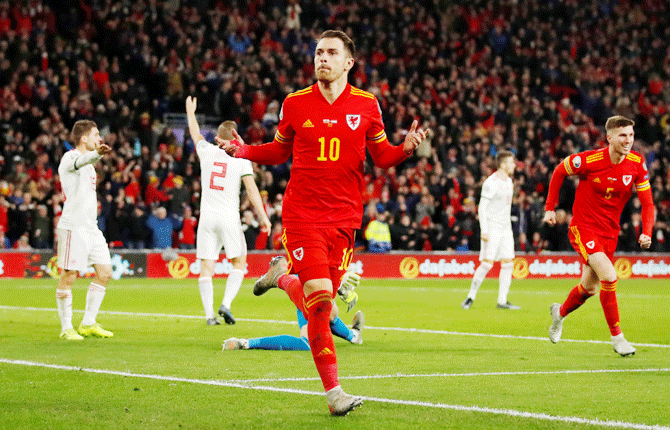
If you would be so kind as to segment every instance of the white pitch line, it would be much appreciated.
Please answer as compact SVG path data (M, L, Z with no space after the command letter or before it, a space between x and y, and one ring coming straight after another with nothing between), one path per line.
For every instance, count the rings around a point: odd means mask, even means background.
M364 330L396 331L414 333L437 334L459 336L486 337L505 339L531 340L548 341L547 337L513 335L483 333L461 332L440 330L394 327L379 327L366 325ZM203 319L204 316L156 313L144 313L113 311L99 311L99 314L116 315L139 317L178 318L185 319ZM255 322L262 323L292 325L297 325L297 321L289 321L262 319L254 319L236 318L237 321ZM18 307L14 306L4 306L0 305L0 310L42 311L56 312L57 308ZM611 341L567 339L562 338L561 342L585 343L598 344L606 344L611 345ZM642 347L663 348L670 348L670 344L636 343L631 342L631 345ZM75 313L83 313L83 310L74 310Z
M668 426L646 424L565 416L560 416L541 413L526 412L509 409L492 408L476 406L453 405L440 403L361 396L363 400L382 403L470 412L476 412L548 421L583 424L605 427L612 427L645 430L670 430ZM60 370L84 372L99 374L186 383L236 388L309 395L324 396L323 392L285 388L262 386L246 385L230 381L205 380L189 378L184 378L108 370L49 364L22 360L0 359L0 363L38 367Z
M670 372L670 368L651 368L647 369L608 369L576 370L542 371L493 372L450 373L416 374L409 374L399 373L384 375L339 376L339 380L355 380L378 379L405 378L413 378L454 377L474 377L497 376L513 376L536 375L582 374L618 373L655 372ZM304 378L266 378L231 380L231 382L243 383L260 382L290 382L313 381L320 381L319 377L308 377Z

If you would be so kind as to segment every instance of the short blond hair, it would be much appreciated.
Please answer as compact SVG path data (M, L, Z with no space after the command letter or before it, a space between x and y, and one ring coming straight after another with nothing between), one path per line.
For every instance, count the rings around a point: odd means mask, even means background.
M636 125L634 121L626 117L619 115L609 117L605 124L606 132L609 134L610 131L621 127L632 126Z
M89 120L78 120L74 125L71 134L72 141L73 141L75 146L78 145L82 137L90 132L93 128L97 128L96 122Z
M217 134L219 138L226 140L232 140L233 138L232 130L237 131L237 125L234 121L229 120L222 122L219 126L217 130Z

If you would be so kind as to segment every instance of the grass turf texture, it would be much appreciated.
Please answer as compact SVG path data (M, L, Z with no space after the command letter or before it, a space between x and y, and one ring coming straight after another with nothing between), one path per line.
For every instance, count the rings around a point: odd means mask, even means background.
M237 325L205 326L196 280L125 280L111 282L98 321L116 334L113 339L86 339L78 343L59 340L60 325L55 307L55 280L4 280L0 289L0 399L2 429L55 428L202 429L206 428L375 429L528 429L609 428L614 420L623 428L670 427L670 351L669 321L670 286L663 280L619 280L618 291L622 327L628 340L637 345L637 355L624 359L613 352L598 297L594 297L564 321L563 341L554 346L547 338L550 303L563 301L577 280L513 280L509 301L522 307L521 311L496 310L497 280L487 279L470 311L459 308L469 288L469 280L363 280L357 291L361 297L354 312L339 314L348 325L357 309L365 312L364 344L356 347L336 337L341 383L347 392L372 398L346 418L330 418L311 356L308 352L220 351L225 338L296 334L295 310L282 290L272 290L262 297L252 296L252 280L246 280L232 307ZM79 279L73 291L74 326L81 321L88 281ZM224 280L215 280L215 308L223 296Z

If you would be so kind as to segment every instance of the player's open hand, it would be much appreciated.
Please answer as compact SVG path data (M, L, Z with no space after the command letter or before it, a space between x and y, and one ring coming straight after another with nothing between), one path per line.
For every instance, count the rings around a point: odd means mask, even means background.
M646 249L650 248L652 240L651 237L644 234L641 234L638 241L642 249Z
M104 143L100 143L96 145L96 150L100 156L104 155L110 152L112 149L111 147Z
M407 134L403 143L403 151L408 155L412 153L427 136L429 129L424 130L420 129L417 130L418 125L418 121L414 120L408 133Z
M197 99L196 97L188 96L186 99L186 113L189 114L195 114L195 113L197 106Z
M543 220L543 222L548 224L552 226L556 224L556 216L555 211L546 211Z
M215 140L220 148L227 152L230 156L237 156L235 155L242 147L246 146L241 136L237 132L237 131L233 129L231 130L234 140L228 140L222 139L218 136L215 136Z

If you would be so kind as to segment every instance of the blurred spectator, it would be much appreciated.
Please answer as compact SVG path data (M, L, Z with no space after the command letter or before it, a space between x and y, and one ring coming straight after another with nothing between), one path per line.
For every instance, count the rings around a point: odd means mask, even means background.
M126 243L127 248L134 249L142 249L146 248L146 239L148 238L147 223L147 217L142 206L136 205L128 218L128 236Z
M4 228L0 228L0 249L9 249L11 248L11 244L9 240L5 235Z
M33 218L31 240L33 248L40 249L49 249L53 247L53 241L51 235L53 231L52 217L48 213L47 207L43 204L39 204L33 214Z
M183 219L181 223L182 227L179 233L179 249L186 249L190 250L195 249L196 237L196 229L198 222L197 218L193 216L192 209L189 205L185 205L183 211Z
M384 211L384 207L380 205L377 210L376 218L371 220L365 229L365 238L368 243L367 251L375 253L385 253L391 250L392 245L391 240L391 236L389 224L387 223L388 213Z
M170 199L169 207L170 206L169 214L182 214L186 207L190 204L191 196L188 188L184 187L184 181L182 177L178 175L172 179L174 187L170 188L166 193Z
M151 230L150 243L150 247L154 249L164 249L171 248L172 244L172 233L174 229L174 225L172 221L167 218L167 210L162 207L158 207L148 218L145 225Z
M415 250L418 242L418 233L416 228L413 224L408 214L403 214L400 219L400 223L395 223L390 226L390 232L392 245L392 249L407 250Z

